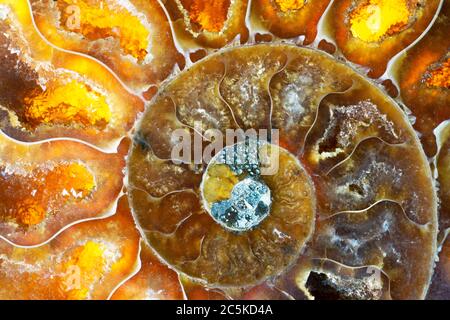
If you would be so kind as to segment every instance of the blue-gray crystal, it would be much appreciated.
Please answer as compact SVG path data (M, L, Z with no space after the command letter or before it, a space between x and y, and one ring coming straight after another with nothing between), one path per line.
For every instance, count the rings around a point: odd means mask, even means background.
M230 199L213 203L211 210L212 217L222 225L229 229L236 231L244 231L249 230L258 225L270 212L271 198L270 189L262 182L252 177L248 177L234 185Z

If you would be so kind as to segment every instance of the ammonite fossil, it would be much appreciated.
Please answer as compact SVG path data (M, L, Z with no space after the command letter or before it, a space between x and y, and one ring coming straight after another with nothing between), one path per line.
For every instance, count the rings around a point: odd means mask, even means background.
M0 0L0 221L0 299L450 299L449 231L450 225L450 162L449 71L449 2L436 0L165 0Z
M244 287L267 281L287 292L279 277L300 259L299 268L310 268L330 279L331 285L345 297L347 288L340 288L340 274L334 270L340 263L352 267L374 266L387 274L391 288L384 288L381 276L378 283L366 283L362 280L346 280L362 298L385 294L400 298L407 292L413 297L423 297L431 273L436 232L436 201L430 171L415 136L403 112L377 89L351 69L314 50L283 45L257 45L223 51L205 59L181 74L159 92L138 125L134 145L128 160L131 206L147 241L169 265L193 278L205 281L206 285ZM234 168L235 162L212 160L207 167L190 161L177 165L170 158L174 147L173 132L182 128L188 131L195 129L204 136L208 129L224 130L231 128L280 129L280 148L268 142L255 146L256 153L279 154L268 161L277 161L279 168L267 175L258 175L250 170ZM245 154L245 141L240 145L228 146L220 152ZM245 215L254 220L259 213L264 216L253 224L245 224ZM260 162L242 159L239 163L260 167ZM417 244L416 249L402 247L403 240ZM393 229L402 240L398 241L390 234ZM307 287L307 277L297 285ZM404 269L420 265L420 271ZM412 282L412 274L422 284ZM405 286L417 287L416 293ZM309 82L315 86L304 88ZM266 217L264 208L270 212Z

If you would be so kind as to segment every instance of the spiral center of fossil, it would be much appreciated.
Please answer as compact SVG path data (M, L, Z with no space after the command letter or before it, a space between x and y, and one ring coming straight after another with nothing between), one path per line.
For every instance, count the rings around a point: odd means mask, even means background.
M207 210L214 220L227 230L238 232L248 231L256 227L269 215L272 202L270 189L261 177L261 169L264 164L263 159L268 157L261 152L261 146L269 144L266 142L260 142L256 140L246 140L224 148L211 160L203 178L203 182L201 187L204 204Z
M235 231L244 231L249 230L258 225L270 212L271 199L270 190L266 184L253 178L245 178L234 186L229 199L213 203L210 212L214 219L228 229Z

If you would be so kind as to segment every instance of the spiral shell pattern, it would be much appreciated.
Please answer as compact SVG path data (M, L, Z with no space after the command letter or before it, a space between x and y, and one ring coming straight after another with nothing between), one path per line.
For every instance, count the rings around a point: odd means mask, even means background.
M418 298L424 295L431 275L437 220L434 188L430 170L415 134L401 110L377 88L348 67L315 50L285 45L257 45L226 50L205 59L183 72L161 89L139 123L128 161L131 206L145 239L163 260L195 281L203 282L211 288L245 287L267 281L282 285L282 280L291 269L297 276L306 269L327 277L334 289L345 297L347 286L358 286L359 298L390 296L397 298ZM214 188L214 183L203 186L204 174L212 164L176 163L171 156L176 143L172 134L179 129L204 135L210 128L224 132L228 129L278 129L280 146L279 167L277 173L261 177L271 192L272 205L269 215L256 228L237 233L229 231L214 220L202 201L202 188ZM351 280L348 274L369 267L377 269L385 276L372 283L358 278ZM219 176L215 183L222 187L226 182L225 176ZM308 279L297 285L308 287ZM209 141L204 141L202 148L206 149Z

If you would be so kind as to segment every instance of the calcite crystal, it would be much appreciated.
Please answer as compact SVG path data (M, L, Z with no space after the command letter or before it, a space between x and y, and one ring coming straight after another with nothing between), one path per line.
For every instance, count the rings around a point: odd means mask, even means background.
M179 57L171 32L171 27L163 9L157 0L128 0L124 1L114 0L65 0L61 1L45 0L31 0L33 14L38 28L49 41L62 48L88 54L102 61L114 71L131 88L139 93L146 90L152 85L159 85L174 69L178 61Z
M304 36L303 44L310 44L315 38L317 34L317 25L325 10L331 1L329 0L253 0L250 16L250 21L254 28L263 32L269 32L280 38L294 38Z
M325 20L327 34L332 38L347 59L368 68L368 75L373 78L377 78L383 75L390 59L416 40L427 28L434 17L439 7L440 1L436 0L345 0L341 1L334 1Z
M245 41L248 36L248 32L245 22L245 18L248 4L246 0L219 0L213 1L191 0L166 0L163 5L166 7L172 21L176 37L185 50L194 50L200 48L220 48L238 39Z
M59 138L63 137L81 139L105 149L112 148L131 128L139 111L143 110L143 102L137 97L132 95L102 66L91 59L59 50L45 42L34 27L27 1L1 1L0 6L0 51L3 58L0 63L1 74L0 87L3 93L0 99L0 129L13 138L24 141L37 141L50 138Z
M72 141L54 141L30 145L20 144L0 134L0 200L2 204L0 211L0 236L20 245L34 245L44 242L65 227L80 220L108 215L108 210L112 209L116 199L122 189L125 143L118 154L106 154L86 145Z
M134 228L134 223L127 204L126 198L122 198L119 204L116 215L105 220L96 220L76 225L66 230L47 244L34 248L19 248L5 242L0 243L0 299L50 299L54 300L69 299L107 299L116 286L120 284L124 276L131 276L136 268L135 263L139 248L139 234Z
M414 125L415 129L419 131L421 135L421 139L426 152L430 156L434 156L437 151L436 139L432 131L441 123L450 118L450 82L449 60L450 58L450 41L447 30L450 28L450 3L444 2L441 11L434 24L426 35L415 45L404 53L394 67L394 71L401 90L401 97L416 119Z

